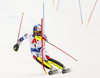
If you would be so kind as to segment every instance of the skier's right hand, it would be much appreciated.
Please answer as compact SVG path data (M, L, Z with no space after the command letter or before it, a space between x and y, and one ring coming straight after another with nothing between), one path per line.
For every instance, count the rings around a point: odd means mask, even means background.
M17 42L13 47L14 51L16 51L17 52L19 48L19 46Z

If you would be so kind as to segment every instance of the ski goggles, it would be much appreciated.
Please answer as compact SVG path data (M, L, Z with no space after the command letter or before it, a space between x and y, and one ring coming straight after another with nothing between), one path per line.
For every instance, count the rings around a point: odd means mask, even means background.
M34 34L37 35L41 35L41 31L34 31Z

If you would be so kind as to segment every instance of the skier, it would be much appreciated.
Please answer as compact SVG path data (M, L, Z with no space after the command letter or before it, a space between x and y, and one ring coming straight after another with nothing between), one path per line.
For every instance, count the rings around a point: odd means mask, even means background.
M32 56L36 61L42 65L42 56L41 47L42 49L41 44L41 40L39 40L35 37L40 36L41 36L41 26L39 23L37 26L36 24L33 28L33 31L25 34L25 35L21 37L18 41L13 47L14 51L18 51L19 47L24 40L28 38L29 38L31 52ZM50 71L57 71L57 69L56 69L51 65L53 64L54 65L63 71L66 70L65 66L63 64L56 60L52 58L50 58L50 57L46 49L45 50L45 45L43 45L43 57L44 67L48 69L50 69ZM43 37L44 41L48 41L47 37L45 37L47 36L43 34Z

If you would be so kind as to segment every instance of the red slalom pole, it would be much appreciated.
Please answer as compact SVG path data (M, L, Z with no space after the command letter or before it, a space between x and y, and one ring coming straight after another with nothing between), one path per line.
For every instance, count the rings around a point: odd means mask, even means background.
M41 19L41 34L42 38L41 36L41 41L42 53L42 64L44 72L47 73L44 67L43 58L43 19Z
M44 42L46 42L58 49L70 57L76 61L77 61L77 60L67 53L61 49L51 43L47 41Z
M89 19L87 23L87 27L88 25L90 20L94 10L98 0L96 0L95 4L91 13Z
M20 25L18 35L17 41L18 43L20 33L22 22L24 13L22 13L22 15Z

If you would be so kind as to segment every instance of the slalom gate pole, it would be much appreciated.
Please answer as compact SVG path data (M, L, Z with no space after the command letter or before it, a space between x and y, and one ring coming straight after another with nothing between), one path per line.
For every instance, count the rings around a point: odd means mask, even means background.
M41 19L41 41L42 53L42 64L44 72L47 74L47 73L44 67L43 58L43 32L44 26L43 28L44 24L44 2L43 4L43 19Z
M56 7L57 11L59 6L60 1L61 0L58 0L57 9Z
M45 24L44 13L44 1L43 3L43 33L45 33Z
M79 6L80 10L81 22L83 25L83 19L82 14L81 5L80 0L79 1Z
M45 23L44 12L45 8L44 10L44 1L43 3L43 33L45 33ZM44 44L45 46L45 41Z
M44 41L58 49L70 57L76 61L77 61L77 60L67 53L61 49L51 43L47 41Z
M89 18L87 23L87 27L89 23L94 10L98 0L96 0L96 1L93 8Z
M41 36L41 41L42 53L42 64L44 72L47 73L44 67L43 58L43 19L41 19L41 34L42 38Z
M53 9L54 7L54 0L53 1Z
M17 41L18 42L21 29L23 17L24 13L22 13L22 15L20 25L18 34Z

